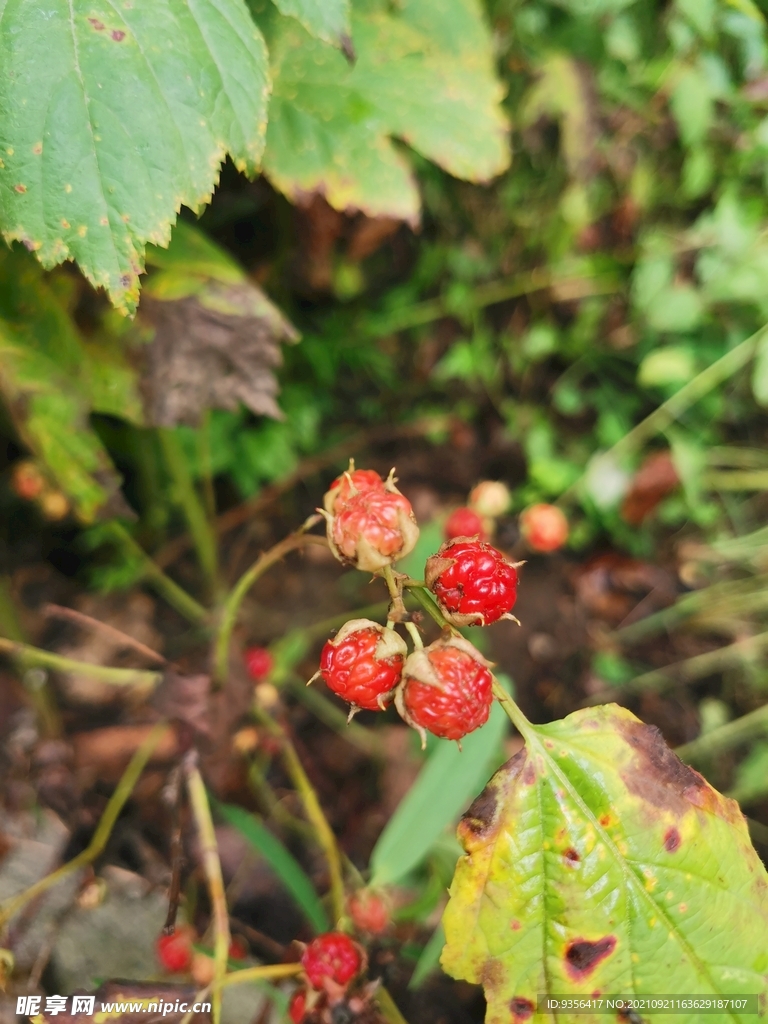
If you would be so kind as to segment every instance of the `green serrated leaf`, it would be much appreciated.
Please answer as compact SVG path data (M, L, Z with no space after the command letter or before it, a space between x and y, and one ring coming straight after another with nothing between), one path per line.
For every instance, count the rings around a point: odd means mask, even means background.
M458 834L467 854L459 860L443 922L447 940L441 963L452 976L484 985L488 1006L486 1024L526 1019L535 1009L538 995L691 993L702 994L768 993L768 875L753 848L738 804L722 796L668 749L657 729L643 724L625 709L612 705L575 712L560 722L530 728L526 747L498 772L461 821ZM679 1009L674 1019L692 1023L701 1019L698 1011ZM587 1012L576 1019L596 1024L606 1018ZM734 1011L718 1019L749 1020Z
M0 190L0 225L7 240L21 239L47 267L74 258L91 282L106 289L115 305L129 313L136 308L146 242L167 245L172 224L182 204L197 209L210 198L223 159L229 152L238 167L252 174L257 170L264 145L269 88L266 47L242 0L139 0L122 4L101 0L0 0Z
M495 701L488 722L483 727L463 738L461 751L455 743L440 742L381 834L371 855L371 884L374 888L395 883L420 863L434 842L456 818L471 795L482 783L498 757L498 747L508 728L507 716Z
M90 411L115 412L141 422L141 411L134 375L113 350L108 356L99 343L84 344L73 322L53 294L33 258L22 251L0 250L0 392L22 439L45 464L52 477L72 503L80 520L88 524L101 515L129 512L119 492L120 479L88 419Z
M314 39L291 19L281 21L270 44L274 85L264 161L265 173L280 190L295 201L319 191L336 209L362 210L370 216L390 216L416 223L419 218L419 195L407 158L390 140L395 136L457 177L485 182L507 168L510 158L506 119L500 105L503 90L494 73L491 41L476 0L405 0L390 13L375 11L353 13L352 30L357 58L352 66L339 51Z
M350 0L275 0L275 4L282 14L296 19L313 36L328 43L339 45L344 36L350 36Z
M258 819L240 807L214 802L214 809L231 825L264 857L303 911L317 932L323 932L329 930L329 922L322 904L310 880L299 864L278 838L271 833Z

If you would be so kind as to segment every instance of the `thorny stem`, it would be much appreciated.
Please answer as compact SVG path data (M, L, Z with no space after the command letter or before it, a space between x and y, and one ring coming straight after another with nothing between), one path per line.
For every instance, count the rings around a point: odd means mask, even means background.
M187 522L200 565L208 581L211 593L215 594L218 584L218 555L217 540L204 506L195 488L185 454L174 431L162 427L158 432L165 461L173 482L173 496L177 504L181 509Z
M230 938L229 922L225 891L214 826L204 783L197 767L191 760L185 766L190 804L199 834L203 864L208 886L212 911L214 935L214 976L212 984L213 1024L219 1024L221 1017L221 991L226 973Z
M113 537L131 556L140 559L144 577L166 601L183 616L196 625L208 623L209 612L164 572L119 522L113 521L110 526Z
M94 861L104 849L114 826L141 775L167 728L167 722L158 722L133 756L107 804L92 838L85 850L68 862L4 903L0 909L0 934L9 922L29 901L36 898L67 876Z
M326 538L306 533L319 521L320 516L311 516L302 527L262 554L257 560L240 578L228 596L222 608L219 630L216 640L214 655L214 668L216 681L223 682L228 672L229 647L232 635L242 603L253 584L273 565L291 551L309 544L327 546Z
M316 793L303 767L294 746L286 732L272 717L256 707L255 712L260 721L281 741L281 750L286 769L302 801L306 815L313 827L317 841L323 851L327 861L331 887L332 916L336 923L343 917L345 909L345 899L340 852L333 832L325 816Z
M109 684L122 686L141 684L149 689L155 687L162 679L162 673L145 670L108 667L72 659L22 643L12 641L0 637L0 652L4 652L16 660L24 668L35 666L93 677Z

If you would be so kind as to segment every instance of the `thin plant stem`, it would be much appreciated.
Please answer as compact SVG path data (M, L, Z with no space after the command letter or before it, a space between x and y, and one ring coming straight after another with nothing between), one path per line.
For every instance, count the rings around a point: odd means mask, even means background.
M618 629L611 634L612 638L623 643L629 643L661 630L670 628L685 618L710 607L716 602L743 596L757 596L768 588L768 575L761 575L739 580L730 580L719 582L682 596L671 606Z
M228 670L229 649L232 635L242 603L251 587L265 572L292 550L311 544L327 546L326 538L310 534L306 532L319 521L320 516L311 516L302 527L262 554L257 560L239 579L228 596L221 611L220 622L214 650L214 669L216 681L223 682L226 678Z
M72 659L22 643L0 638L0 653L5 652L25 668L37 666L63 672L75 673L98 679L109 684L123 686L139 684L147 688L154 688L162 679L162 673L146 670L108 667Z
M710 470L702 475L702 484L705 489L715 491L763 491L768 490L768 470L744 470L718 471Z
M307 775L295 748L286 731L281 725L256 706L255 713L259 719L281 743L281 752L286 769L298 793L309 821L312 826L317 840L326 858L330 880L332 910L334 921L338 922L343 917L345 910L345 897L340 853L335 836L322 809L318 796Z
M129 646L148 659L163 665L167 664L166 658L162 655L133 637L107 623L70 608L49 603L44 606L42 610L45 616L66 620L74 623L82 628L98 631L109 637L116 643L124 647Z
M209 408L205 413L202 426L198 432L199 450L199 455L202 474L203 496L207 519L214 540L214 544L217 548L217 541L215 531L212 525L216 518L216 502L214 484L213 464L211 442L211 412Z
M696 760L734 747L756 735L768 733L768 703L734 721L718 727L677 748L675 752L682 760Z
M39 723L41 732L46 738L56 738L62 734L62 726L55 696L45 673L37 673L34 679L26 671L22 677L22 681ZM5 576L0 576L0 636L19 643L24 643L27 638L16 613L10 578Z
M387 988L382 985L377 991L375 996L379 1009L384 1020L389 1024L407 1024L406 1018L404 1018Z
M494 677L493 680L493 693L496 698L512 723L526 742L533 736L533 727L516 703L501 685Z
M752 658L768 646L768 632L764 632L740 640L713 651L698 655L666 667L646 672L623 684L617 684L594 693L583 704L587 706L649 690L659 691L669 686L702 678L710 674Z
M222 982L222 986L230 986L244 983L274 980L294 977L300 974L303 970L301 963L283 963L285 964L264 965L256 966L230 972L225 976Z
M67 876L94 861L104 849L122 810L167 728L167 723L162 721L157 723L133 756L107 804L96 829L87 847L78 855L19 894L12 897L0 906L0 934L15 915L29 902L38 897Z
M602 456L617 460L639 449L647 440L668 428L693 405L721 383L729 378L749 363L768 328L767 324L713 363L687 383L626 434ZM572 496L583 480L583 475L560 495L559 502Z
M408 631L412 639L415 649L419 650L423 649L423 642L416 625L412 622L408 622L404 624L407 631Z
M193 481L186 456L175 433L167 428L159 428L158 433L165 461L173 483L173 495L187 522L200 565L207 579L212 593L215 594L218 584L218 549L216 535Z
M409 592L441 628L453 628L426 590L424 585L420 583L406 583Z
M141 562L143 578L173 607L183 616L196 625L208 623L210 616L206 609L168 576L163 571L135 540L120 522L114 521L110 524L113 537L117 543L125 549L127 553Z
M214 826L204 782L196 765L190 759L185 766L187 788L192 812L198 832L204 869L211 903L214 935L214 975L212 983L213 1024L220 1024L221 1016L222 988L227 969L230 934L226 895Z

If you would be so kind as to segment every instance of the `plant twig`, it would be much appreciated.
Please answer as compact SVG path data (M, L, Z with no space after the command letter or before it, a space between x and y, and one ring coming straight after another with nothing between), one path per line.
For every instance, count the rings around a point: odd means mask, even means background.
M682 760L696 760L702 757L711 755L733 747L756 735L768 732L768 703L761 707L733 721L718 727L677 748L675 752Z
M38 666L58 671L90 676L110 684L123 686L139 684L152 689L162 680L162 673L146 670L108 667L72 659L26 644L0 638L0 653L6 653L20 663L22 667Z
M164 573L161 567L140 546L120 522L113 521L110 525L113 538L133 557L140 561L142 568L142 575L168 603L182 615L194 624L208 624L209 614L206 609L174 581Z
M745 660L752 658L768 646L768 631L740 640L710 652L695 656L669 666L644 673L625 683L619 683L596 692L583 702L584 707L649 690L658 691L672 685L696 680Z
M173 482L173 491L176 502L183 512L187 522L200 565L208 581L212 594L216 593L218 576L218 555L216 534L209 520L204 506L195 488L185 454L175 433L168 428L159 428L158 433L166 464Z
M243 600L254 583L273 565L291 551L312 544L327 546L327 540L323 537L306 532L319 521L320 516L311 516L302 527L262 554L257 560L240 578L228 596L222 608L219 627L214 650L214 673L217 680L222 683L228 674L229 647L232 635Z
M206 876L211 904L214 936L214 976L212 984L213 1024L220 1024L221 1014L222 987L225 978L230 940L230 932L225 890L215 831L204 783L196 765L190 756L184 765L191 810L198 830L204 871Z
M111 637L114 641L122 646L130 646L139 653L158 664L166 665L167 661L162 655L128 634L107 623L73 609L48 602L43 608L42 612L44 616L68 620L84 628L99 631Z
M115 824L123 808L162 737L168 725L162 721L157 723L132 758L107 804L96 829L86 849L71 860L37 882L21 893L12 897L0 906L0 934L15 915L30 901L36 898L70 874L91 863L98 857L105 847Z

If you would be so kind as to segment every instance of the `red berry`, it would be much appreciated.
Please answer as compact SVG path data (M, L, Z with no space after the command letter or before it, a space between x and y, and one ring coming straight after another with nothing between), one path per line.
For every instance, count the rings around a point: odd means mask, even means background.
M477 537L482 540L486 539L486 533L482 519L476 512L466 506L455 510L449 515L444 527L444 536L448 541L459 537L468 538Z
M341 501L338 496L332 500L333 512L326 511L328 540L332 551L339 560L364 571L376 572L412 551L418 538L419 531L410 503L399 491L391 475L382 487L371 487L351 493Z
M302 1024L305 1018L307 999L305 990L299 990L293 996L290 1002L288 1010L288 1016L293 1024Z
M13 465L12 478L12 488L18 496L26 500L33 500L41 495L46 485L45 478L35 462L31 460L24 460Z
M349 898L348 910L353 923L357 930L377 935L385 931L389 925L391 916L389 902L381 893L368 889L360 889Z
M274 660L272 655L266 648L258 647L252 647L245 650L243 658L246 668L252 680L257 682L268 676L271 672L274 666Z
M541 503L529 507L521 513L520 520L521 531L529 546L534 550L542 552L549 552L559 549L566 543L569 533L569 527L567 519L562 511L557 507L549 504Z
M244 960L248 955L249 950L247 945L241 937L237 936L233 936L231 939L228 952L228 957L233 960Z
M416 650L409 655L403 671L403 682L396 695L396 703L401 716L420 732L424 744L426 730L442 738L458 740L487 722L492 701L492 678L487 662L476 648L462 637L441 638L422 650Z
M355 470L354 465L354 460L350 460L349 470L335 479L324 497L324 508L330 513L335 513L340 506L356 493L368 490L384 490L385 482L375 470Z
M319 672L329 689L357 708L372 710L382 710L399 681L408 646L399 634L369 619L355 619L347 622L334 637L326 642L322 651Z
M442 544L437 554L430 557L426 563L425 581L435 595L442 611L455 625L488 625L509 614L516 601L518 579L517 568L505 559L502 553L488 543L461 538Z
M163 934L156 941L156 954L163 968L170 973L178 973L187 971L192 963L193 953L192 939L190 928L177 928L173 934Z
M316 989L322 989L325 981L329 980L340 986L346 986L360 971L363 965L363 951L348 935L336 932L329 932L316 937L305 949L301 962L310 984Z

